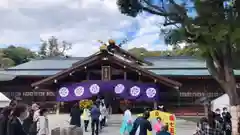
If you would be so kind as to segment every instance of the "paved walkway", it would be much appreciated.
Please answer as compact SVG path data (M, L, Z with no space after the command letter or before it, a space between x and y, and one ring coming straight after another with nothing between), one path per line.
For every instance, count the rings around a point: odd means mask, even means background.
M120 135L119 132L120 125L121 121L121 115L112 115L111 118L111 120L109 120L109 126L103 129L103 131L99 134L102 135ZM186 121L181 119L177 119L176 124L177 135L192 135L195 130L196 125L195 123ZM52 129L56 127L64 127L69 125L69 122L68 122L70 118L69 115L65 114L60 114L62 115L50 115L49 118L49 123L50 129ZM91 135L91 133L89 132L87 132L83 134L86 135ZM89 126L89 131L90 131L90 127Z

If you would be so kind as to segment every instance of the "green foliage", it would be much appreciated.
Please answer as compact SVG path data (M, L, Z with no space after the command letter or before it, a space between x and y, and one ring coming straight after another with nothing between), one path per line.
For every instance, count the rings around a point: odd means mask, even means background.
M231 105L240 105L240 95L237 91L235 85L236 82L233 69L235 68L238 62L236 59L238 58L240 50L240 28L240 0L228 0L230 4L225 4L226 0L160 0L158 4L154 5L151 0L117 0L118 5L121 13L134 17L141 12L144 11L163 17L165 17L164 26L176 26L174 30L173 27L167 27L168 33L165 33L165 38L166 43L173 45L177 45L184 42L186 44L197 53L206 60L207 66L210 73L216 81L218 81L227 94L231 97L230 102ZM189 9L196 11L194 14L191 14Z
M36 57L36 54L29 49L22 47L17 47L12 45L6 48L2 49L3 54L4 52L4 57L7 58L9 58L4 60L5 62L9 62L10 63L9 66L12 65L13 65L13 63L17 65L20 64L24 63L30 60L31 59Z
M120 13L122 13L129 16L135 17L142 11L142 7L140 3L139 4L138 0L118 0L117 3L118 6L120 11L122 12Z
M165 33L165 43L172 45L177 45L180 43L185 43L199 55L207 59L211 58L215 61L219 61L218 63L223 65L218 65L218 67L224 67L223 63L224 64L229 64L234 63L238 63L233 56L238 56L234 53L239 53L240 37L240 15L239 17L240 9L240 1L236 1L229 7L224 6L223 0L190 0L192 1L183 0L180 2L176 0L163 0L157 5L152 4L152 0L116 0L121 13L134 17L138 14L144 11L160 16L165 17L164 25L177 25L176 29L168 29L168 33ZM189 9L192 8L196 12L195 15L189 15ZM223 62L224 57L228 57L227 61Z
M181 49L180 47L178 48L173 49L173 50L157 51L148 51L147 49L143 48L133 48L129 50L128 51L134 55L140 58L143 57L148 57L165 56L199 56L198 51L191 47L191 46L187 46ZM140 55L142 54L143 56Z
M41 57L45 58L48 57L65 56L66 56L66 51L70 50L72 46L72 44L68 43L65 41L63 41L59 42L57 38L53 37L50 38L46 41L42 41L42 45L40 47L40 51L38 53L40 56Z
M11 59L6 57L6 56L3 51L3 49L1 49L0 52L0 68L7 68L12 66L16 63Z

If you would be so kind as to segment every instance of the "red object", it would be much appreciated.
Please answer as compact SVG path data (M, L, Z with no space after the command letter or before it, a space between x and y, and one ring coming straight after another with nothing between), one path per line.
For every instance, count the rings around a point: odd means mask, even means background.
M170 128L170 133L173 135L174 133L174 128Z
M175 117L174 119L174 115L170 115L169 119L170 121L174 121Z

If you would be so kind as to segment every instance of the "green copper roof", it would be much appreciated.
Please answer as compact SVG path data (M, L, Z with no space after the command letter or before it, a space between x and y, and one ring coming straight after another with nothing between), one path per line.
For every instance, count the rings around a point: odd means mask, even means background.
M186 57L180 56L182 57L176 57L168 56L166 57L152 57L146 58L146 60L154 64L153 66L146 66L143 68L205 68L206 66L205 62L201 60L191 57ZM80 61L84 59L83 57L77 57L73 58L57 58L38 60L33 60L29 62L13 67L9 68L10 69L16 70L21 69L27 69L31 70L36 69L45 69L43 70L50 69L65 69L71 67L73 63Z
M207 69L203 69L199 70L199 69L194 70L196 69L186 70L182 69L170 70L161 69L159 70L148 70L154 72L156 74L166 76L208 76L210 75ZM234 71L235 75L240 75L240 70L236 70Z
M73 63L83 60L83 58L79 57L81 58L67 58L51 59L35 60L30 61L19 65L14 67L8 68L11 69L65 69L71 67Z
M1 74L1 73L5 73L6 75L6 73L11 75L22 76L50 76L55 74L61 71L62 70L24 70L18 71L14 70L10 70L8 71L0 71L0 76Z
M153 63L153 66L145 66L145 68L206 68L206 64L204 60L201 60L194 57L178 56L164 56L162 57L150 57L145 59L148 61L149 61Z
M155 70L148 70L156 74L164 76L208 76L210 75L207 69L200 69L202 70L196 69L197 70L193 69L189 70L179 69L170 70L162 69L160 69ZM2 72L2 74L6 74L20 76L50 76L55 74L63 70L22 70L18 71L14 70L10 70L8 71L0 71L0 76ZM240 75L240 70L235 70L235 75Z
M207 69L206 70L206 65L204 61L202 60L197 59L193 57L178 57L166 56L164 57L151 57L144 59L146 60L153 63L155 65L151 66L143 67L144 68L150 68L149 70L159 75L168 76L206 76L210 75ZM84 58L80 57L82 58L56 58L40 60L35 60L7 69L5 70L7 71L0 71L0 73L9 74L19 76L50 76L70 67L76 62L83 60ZM240 75L240 70L235 70L235 75Z

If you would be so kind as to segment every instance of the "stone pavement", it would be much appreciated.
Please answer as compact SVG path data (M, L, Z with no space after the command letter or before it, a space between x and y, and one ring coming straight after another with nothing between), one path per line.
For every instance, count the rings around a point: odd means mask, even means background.
M109 123L109 126L103 129L103 131L99 134L102 135L120 135L119 130L122 116L120 115L112 115L108 123ZM177 119L176 124L176 129L177 135L192 135L196 128L196 124L192 122L186 121L181 119ZM56 127L64 127L69 125L69 120L70 118L68 114L61 114L59 115L49 115L49 123L50 129L52 129ZM91 133L89 132L87 132L83 134L86 135L91 135ZM89 131L90 131L90 127L89 126Z

